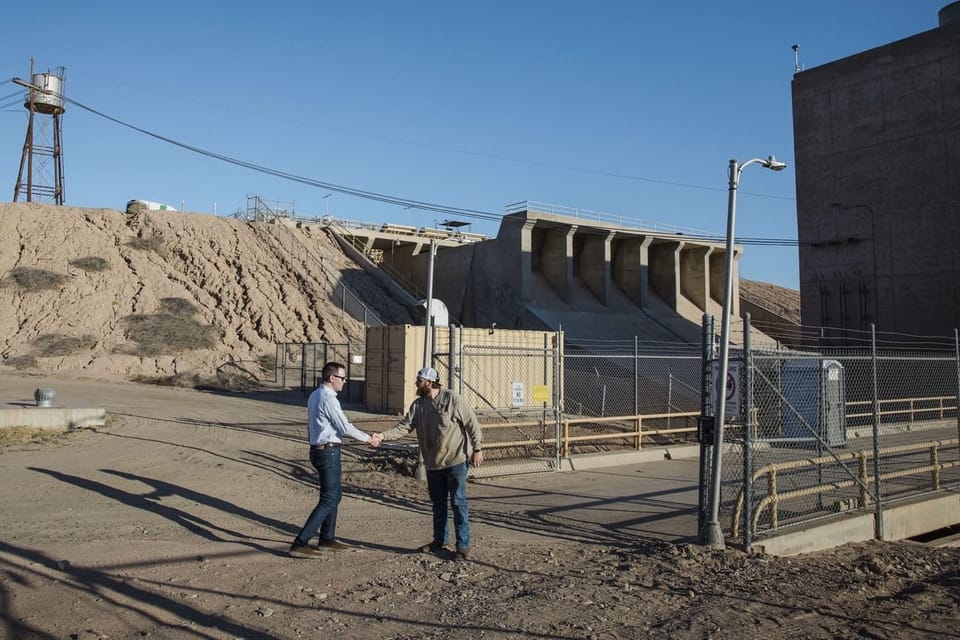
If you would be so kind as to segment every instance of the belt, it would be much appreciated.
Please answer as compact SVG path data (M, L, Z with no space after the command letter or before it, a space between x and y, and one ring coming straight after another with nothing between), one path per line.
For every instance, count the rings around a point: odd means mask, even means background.
M322 450L329 447L332 448L340 448L342 443L330 443L324 443L311 445L311 449Z

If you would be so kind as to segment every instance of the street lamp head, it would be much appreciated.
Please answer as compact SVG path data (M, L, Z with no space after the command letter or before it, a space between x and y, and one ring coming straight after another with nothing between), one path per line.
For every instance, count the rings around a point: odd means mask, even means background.
M774 171L781 171L787 167L786 163L777 161L773 155L769 155L767 160L762 162L763 166Z

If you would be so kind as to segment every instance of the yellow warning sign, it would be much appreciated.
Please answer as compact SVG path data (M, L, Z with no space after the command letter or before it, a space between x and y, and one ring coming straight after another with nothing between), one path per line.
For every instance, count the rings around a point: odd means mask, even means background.
M533 385L532 394L532 398L534 403L543 403L548 402L550 397L549 386L547 385Z

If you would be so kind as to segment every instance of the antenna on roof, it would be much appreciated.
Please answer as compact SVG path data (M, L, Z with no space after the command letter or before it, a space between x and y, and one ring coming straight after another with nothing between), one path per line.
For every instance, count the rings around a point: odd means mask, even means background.
M798 73L804 70L803 66L799 60L799 44L793 44L792 49L794 53L795 61L795 66L794 73Z

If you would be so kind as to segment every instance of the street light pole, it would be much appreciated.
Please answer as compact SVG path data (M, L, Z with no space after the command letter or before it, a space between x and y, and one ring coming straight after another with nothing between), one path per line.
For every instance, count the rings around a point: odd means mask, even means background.
M432 367L432 335L431 331L433 323L432 314L434 267L436 252L436 241L431 238L429 248L428 278L427 289L427 295L425 305L425 336L423 356L423 367Z
M765 159L754 158L740 165L736 159L730 159L728 172L729 178L728 212L726 236L725 277L720 347L719 388L715 417L710 500L710 513L706 528L705 542L709 547L724 549L723 533L719 523L719 516L723 430L726 408L726 390L728 373L730 318L732 309L733 267L735 244L735 230L736 196L742 170L755 162L774 171L780 171L786 167L785 163L777 161L772 155Z
M333 193L327 193L326 195L322 196L322 198L325 202L325 215L329 215L329 202L328 198L330 198L332 194Z

